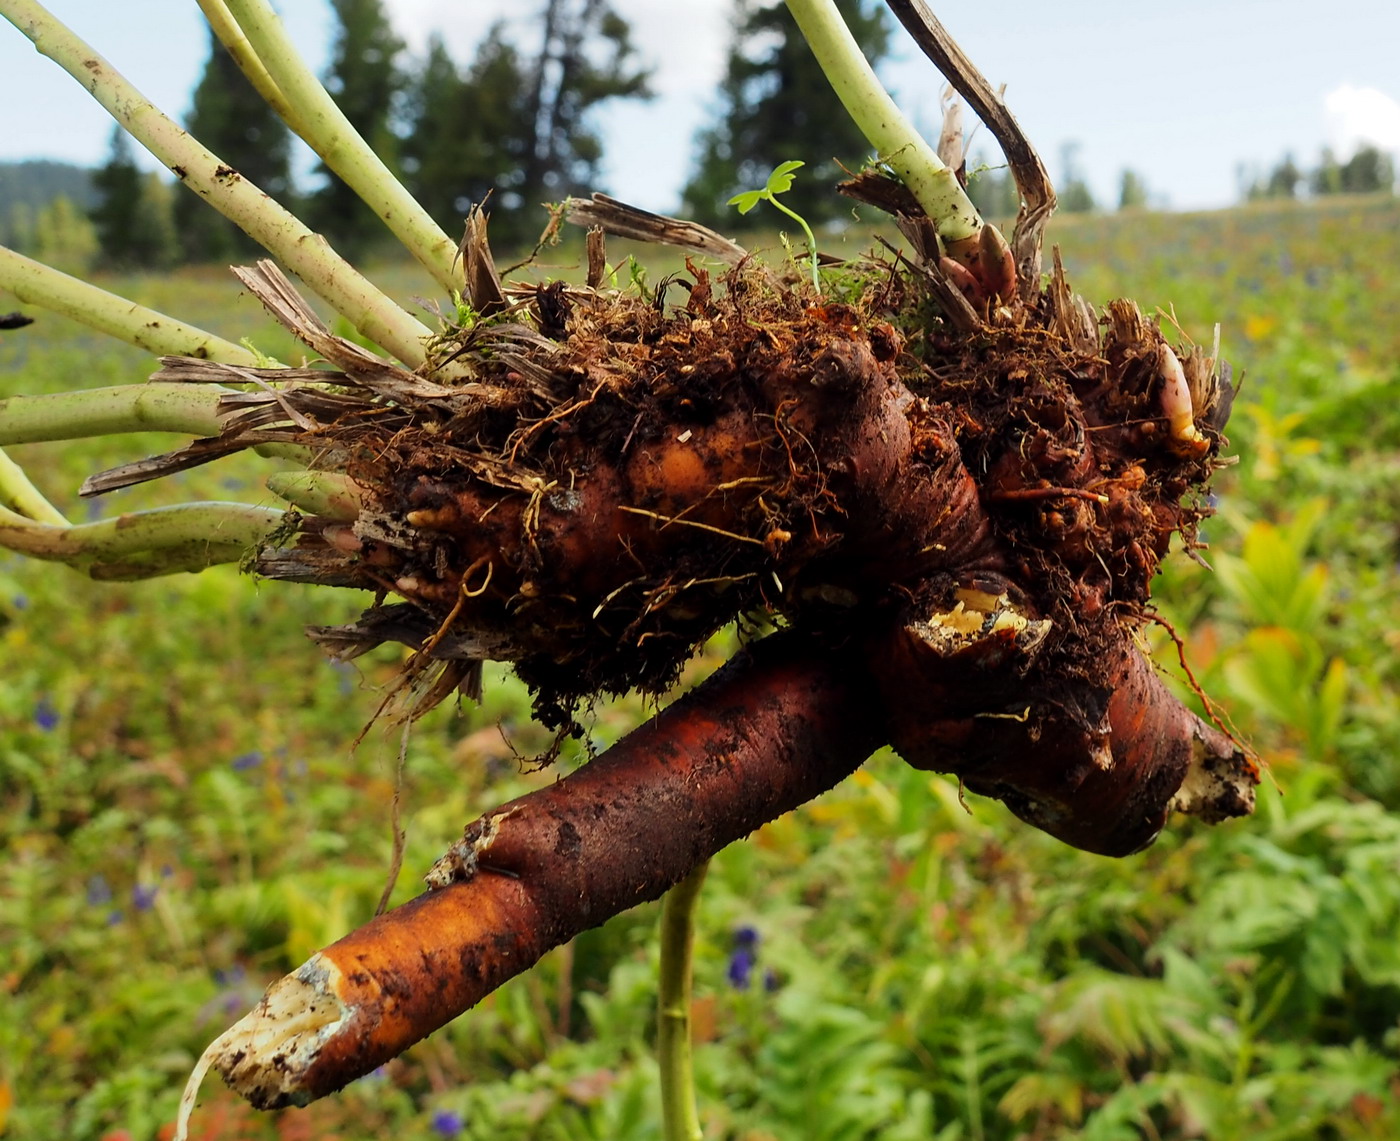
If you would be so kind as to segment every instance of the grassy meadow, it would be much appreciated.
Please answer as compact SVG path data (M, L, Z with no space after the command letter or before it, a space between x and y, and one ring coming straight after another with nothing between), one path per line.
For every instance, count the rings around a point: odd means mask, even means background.
M1214 829L1178 820L1150 851L1118 862L1071 851L981 799L961 805L957 785L880 754L838 789L718 855L703 893L696 970L697 1071L706 1137L720 1141L1107 1141L1343 1139L1400 1137L1400 264L1400 201L1352 199L1184 216L1147 213L1059 220L1051 227L1076 287L1094 302L1130 295L1208 345L1215 325L1243 386L1228 433L1240 463L1220 473L1207 568L1175 558L1158 589L1161 612L1184 636L1191 669L1269 767L1256 817ZM329 665L299 630L354 616L362 596L252 580L229 567L128 586L94 583L64 569L0 555L0 1137L132 1141L168 1138L184 1078L206 1043L252 1005L267 984L371 914L388 872L397 733L374 730L352 750L396 664L386 650L354 667ZM657 908L646 906L588 933L392 1064L309 1109L259 1115L211 1079L194 1123L199 1140L636 1141L660 1136L653 1044ZM481 708L440 709L415 728L402 787L408 850L394 901L417 894L420 874L478 813L557 774L521 771L546 742L517 683L495 668ZM244 456L87 504L74 491L88 472L172 446L166 436L12 449L58 506L80 520L192 497L267 502L268 461ZM0 335L0 394L133 382L152 371L148 357L38 312L35 326ZM288 360L294 347L222 271L203 270L101 283ZM602 749L648 712L630 700L598 708L588 744ZM373 275L404 299L430 290L405 268ZM1181 674L1168 636L1152 632L1162 670ZM694 671L712 667L730 648L721 638Z

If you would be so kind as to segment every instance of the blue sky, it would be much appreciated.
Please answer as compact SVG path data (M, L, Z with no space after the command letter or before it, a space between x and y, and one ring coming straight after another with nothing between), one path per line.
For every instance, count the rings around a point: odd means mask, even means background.
M1112 200L1124 166L1142 173L1156 201L1178 208L1211 208L1235 201L1239 164L1268 168L1290 149L1306 167L1328 142L1346 154L1362 138L1400 152L1400 0L1336 0L1324 5L1293 0L1177 0L1172 5L1072 0L1052 4L933 0L935 11L994 84L1007 84L1007 101L1059 179L1064 145L1077 143L1076 162L1101 200ZM656 72L657 99L603 116L609 152L603 188L645 207L672 209L689 168L694 132L707 118L726 51L730 5L724 0L613 0L632 22L639 45ZM51 0L48 6L166 111L183 115L207 51L195 0ZM111 123L85 92L34 51L19 33L0 23L0 159L43 157L95 164L105 153ZM459 59L467 58L484 28L500 15L530 36L530 0L385 0L404 39L420 51L432 29L440 30ZM903 47L883 74L914 119L931 128L936 123L940 78L914 49ZM331 20L327 0L284 0L279 7L310 61L319 68L327 57Z

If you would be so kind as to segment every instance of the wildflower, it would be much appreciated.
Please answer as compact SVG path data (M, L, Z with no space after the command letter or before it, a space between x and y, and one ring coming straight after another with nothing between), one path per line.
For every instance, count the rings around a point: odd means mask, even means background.
M731 985L737 990L748 990L751 984L753 970L756 963L759 934L755 928L746 925L735 929L733 936L733 946L727 970L727 976Z
M90 877L87 883L86 898L89 905L94 906L100 906L111 902L113 893L109 884L101 874Z
M151 909L159 890L157 885L147 886L138 884L133 886L132 893L132 904L137 912L145 912Z
M435 1133L441 1137L449 1139L457 1137L461 1132L464 1126L463 1118L459 1113L449 1110L439 1110L432 1115L431 1126Z
M37 727L44 732L49 732L56 728L60 719L59 714L49 697L46 695L41 697L35 708L34 721Z
M18 611L22 611L28 608L29 604L29 599L25 594L20 593L13 596L12 601L13 608Z
M235 757L230 763L230 767L236 771L246 771L261 765L264 759L263 753L259 751L251 751Z
M240 985L246 979L246 971L241 963L235 963L230 969L215 969L214 974L214 981L222 988L228 988Z

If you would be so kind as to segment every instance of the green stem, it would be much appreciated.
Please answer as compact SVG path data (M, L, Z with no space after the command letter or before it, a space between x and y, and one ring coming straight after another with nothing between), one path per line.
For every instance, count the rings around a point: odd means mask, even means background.
M880 83L840 15L833 0L786 0L789 10L843 106L883 161L899 176L933 222L940 236L950 245L975 241L984 224L954 175L909 122Z
M156 355L180 355L255 367L261 363L250 350L114 294L0 246L0 286L27 304L43 306L105 334Z
M272 253L363 334L413 368L424 363L431 331L387 297L332 250L326 241L202 145L161 112L104 59L35 0L0 0L0 12L47 55L77 79L124 128L193 190Z
M362 138L300 56L268 0L223 0L281 99L269 101L288 124L379 217L420 264L449 292L462 290L465 280L458 263L458 249ZM219 1L203 0L206 13ZM282 109L289 106L296 109L289 118Z
M0 448L0 508L8 508L27 518L37 522L66 527L69 521L34 487L21 467L12 460Z
M196 0L216 37L232 57L242 73L250 82L259 95L298 136L304 138L302 122L295 107L288 100L269 73L237 21L222 0Z
M348 475L332 472L276 472L266 478L266 485L271 492L286 502L306 513L333 520L349 522L357 518L365 502L366 490Z
M40 560L61 562L104 580L130 580L201 569L221 563L238 562L282 520L283 513L275 509L220 502L198 502L126 514L107 520L73 526L38 523L0 506L0 546Z
M708 860L695 868L664 897L661 920L658 1016L658 1055L662 1104L664 1141L701 1141L702 1136L695 1096L692 1061L691 1010L694 923L699 895L708 867Z
M820 294L819 264L815 237L807 221L780 201L775 195L769 195L768 200L776 207L799 223L807 239L809 250L811 275L814 288Z
M203 437L218 436L223 428L216 410L221 396L231 391L217 386L153 382L34 396L17 396L0 399L0 446L145 431L175 432Z

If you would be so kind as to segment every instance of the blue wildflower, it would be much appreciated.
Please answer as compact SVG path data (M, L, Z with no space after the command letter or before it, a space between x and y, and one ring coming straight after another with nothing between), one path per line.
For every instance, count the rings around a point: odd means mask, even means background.
M138 884L133 886L132 893L132 904L137 912L145 912L151 909L160 889L157 885L147 886Z
M259 751L253 751L236 756L230 763L230 767L237 771L246 771L262 764L264 759L263 753Z
M99 874L90 877L87 883L86 899L89 905L100 906L111 902L113 895L111 888L105 877Z
M752 926L745 925L735 929L733 933L733 946L727 970L727 976L731 985L737 990L748 990L751 984L753 970L756 964L759 939L759 932Z
M35 708L34 721L37 727L44 732L49 732L56 728L60 719L59 714L49 697L46 695L41 697Z
M14 596L12 600L12 604L15 610L22 611L28 608L29 604L29 599L25 594L19 593Z
M214 980L220 987L228 988L240 985L246 979L246 971L241 963L235 963L232 967L226 970L217 968L214 972Z
M727 976L730 983L736 990L748 990L751 984L752 973L755 963L754 953L750 949L739 948L732 953L728 965Z
M106 925L110 927L120 924L124 918L124 913L119 909L115 909L109 912L106 921Z
M441 1137L449 1139L456 1138L462 1131L464 1127L464 1120L459 1113L449 1110L437 1110L431 1118L431 1128Z

